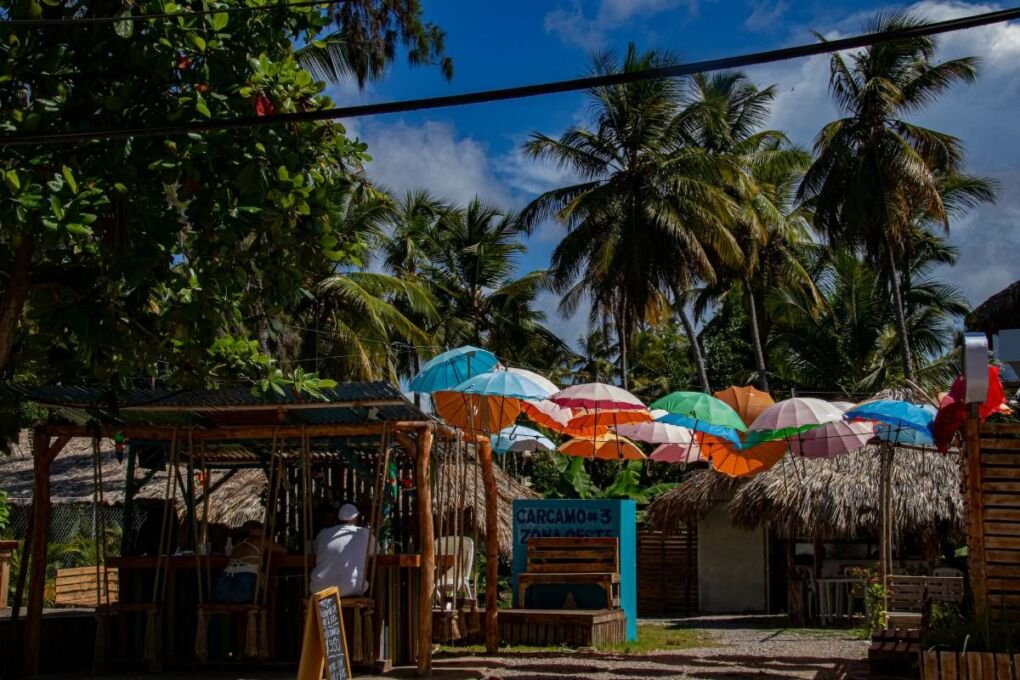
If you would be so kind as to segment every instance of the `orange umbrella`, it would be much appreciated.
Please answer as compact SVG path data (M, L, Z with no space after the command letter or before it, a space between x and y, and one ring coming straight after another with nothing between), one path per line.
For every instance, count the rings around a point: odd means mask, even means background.
M715 397L728 405L738 413L744 423L749 426L760 413L775 403L772 397L767 393L750 386L737 387L732 386L723 390L714 393Z
M568 427L575 428L607 428L607 427L652 421L652 415L646 410L580 410L567 423Z
M610 460L642 460L646 457L635 444L626 438L610 434L606 434L590 438L580 438L567 441L558 448L559 452L569 456Z
M574 417L574 413L571 409L559 406L548 400L534 402L526 401L522 402L523 413L533 422L554 432L572 437L590 437L608 433L608 428L604 426L583 427L570 425L570 420Z
M432 394L433 404L436 412L451 425L468 431L491 434L499 431L515 422L522 409L522 402L516 398L496 396L468 394L450 391L439 391Z
M706 439L716 440L707 444L703 441L702 446L703 451L707 451L705 455L711 462L712 468L721 473L733 477L751 476L763 472L771 467L782 458L787 449L786 443L782 441L765 442L745 448L739 449L729 442L706 435Z

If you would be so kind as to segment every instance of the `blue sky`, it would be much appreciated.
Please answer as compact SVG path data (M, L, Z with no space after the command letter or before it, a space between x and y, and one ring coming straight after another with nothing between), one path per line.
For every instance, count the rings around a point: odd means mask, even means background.
M555 0L519 2L479 2L475 0L424 0L427 18L447 30L447 52L455 61L455 79L447 84L436 69L397 66L384 78L360 92L352 86L333 89L332 96L342 104L413 98L576 77L585 74L591 51L609 48L621 53L632 40L641 49L668 49L691 61L814 41L812 30L833 37L860 33L867 18L882 9L908 8L935 21L998 9L1002 4L933 0L909 4L802 0ZM347 121L351 132L365 140L374 159L367 171L373 179L398 191L422 185L449 199L463 202L475 195L517 210L537 194L569 178L561 169L521 157L519 146L532 130L554 135L588 117L583 94L565 94L532 99ZM939 274L961 285L973 305L1020 277L1020 191L1020 135L1016 124L1020 95L1020 23L971 30L941 38L940 58L971 55L983 58L981 77L975 85L959 87L936 106L918 116L917 121L961 137L969 150L971 171L995 178L1001 187L998 204L982 208L952 225L951 239L962 251L959 265ZM820 126L837 116L826 94L828 58L817 57L749 69L746 73L762 86L775 84L779 90L770 126L786 131L794 142L808 147ZM531 238L521 270L545 267L562 230L552 224L541 226ZM541 301L554 329L571 341L584 329L583 313L572 319L558 318L554 297Z

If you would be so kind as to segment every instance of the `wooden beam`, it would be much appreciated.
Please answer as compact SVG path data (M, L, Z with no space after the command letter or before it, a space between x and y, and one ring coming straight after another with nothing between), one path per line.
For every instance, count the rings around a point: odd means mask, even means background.
M432 606L435 572L435 553L431 488L430 463L433 435L431 428L419 433L417 444L416 471L417 505L422 563L420 574L419 610L417 649L417 671L419 676L427 676L431 674L432 649Z
M41 646L41 623L45 586L46 562L51 506L51 485L50 474L52 461L69 439L61 436L51 446L49 436L40 428L36 428L34 433L33 450L33 475L32 529L29 578L22 671L27 675L38 675Z
M192 441L227 441L289 439L300 439L306 431L310 438L356 436L380 436L387 423L394 431L419 432L434 429L436 424L431 421L380 421L371 423L280 426L254 426L244 427L236 426L209 428L196 427L190 431ZM102 425L101 436L108 438L119 432L129 439L140 439L170 441L175 431L181 432L187 429L163 426L129 425ZM94 435L95 429L82 425L44 425L41 430L50 436L63 437L90 437Z
M982 478L980 423L977 412L978 404L971 404L969 415L964 425L965 441L965 455L966 496L968 525L967 536L968 554L968 578L973 598L974 613L977 621L983 621L986 613L988 601L986 573L986 554L985 547Z
M495 476L491 442L488 436L480 439L477 443L485 493L486 515L486 593L485 636L487 653L494 654L498 653L499 638L498 615L498 576L499 554L498 529L498 494Z

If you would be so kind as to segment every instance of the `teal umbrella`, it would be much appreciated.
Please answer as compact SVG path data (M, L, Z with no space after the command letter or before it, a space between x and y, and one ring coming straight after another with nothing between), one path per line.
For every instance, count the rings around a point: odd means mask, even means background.
M726 403L706 393L679 391L668 394L651 404L651 409L662 409L676 415L685 416L692 420L682 423L678 423L699 431L704 431L695 424L687 423L701 423L709 426L730 428L742 432L746 431L747 427L737 412Z
M469 394L532 400L539 401L548 398L556 390L551 390L542 382L538 381L527 375L506 370L495 370L476 375L453 387L451 391Z
M419 372L409 381L409 390L420 393L428 393L451 389L472 377L491 371L498 365L498 359L489 351L471 346L465 346L439 354L422 366Z

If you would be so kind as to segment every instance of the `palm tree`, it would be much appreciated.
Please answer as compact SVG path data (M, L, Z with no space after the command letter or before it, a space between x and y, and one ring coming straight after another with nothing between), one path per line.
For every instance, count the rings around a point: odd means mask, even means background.
M959 140L947 134L919 126L904 117L919 112L955 84L975 80L977 60L969 57L934 63L936 43L932 37L921 36L873 45L846 58L836 53L831 59L830 92L845 116L824 126L814 142L816 157L801 186L800 196L810 201L814 210L814 226L833 244L862 250L873 264L887 269L904 378L914 379L914 361L900 276L919 215L949 230L949 215L937 178L959 174L965 153ZM923 25L924 20L909 13L878 14L867 31L891 31Z
M773 321L773 331L769 341L770 353L777 374L802 389L827 392L836 391L851 400L882 388L894 386L904 376L891 357L898 355L901 336L896 331L894 303L887 294L885 276L851 251L843 250L830 254L813 267L817 288L824 302L820 309L805 288L789 286L779 288L770 295L768 302ZM940 248L920 249L910 266L915 283L909 295L913 313L905 320L915 345L920 374L939 372L944 354L953 345L954 321L967 312L967 305L959 289L931 278L931 269L936 264L955 261L955 251L943 244Z
M739 248L727 226L735 209L719 181L730 171L724 160L688 142L685 134L689 121L680 110L682 83L671 78L597 88L588 91L594 117L592 125L571 127L556 139L534 132L523 149L533 157L549 159L579 175L579 182L541 194L523 211L529 225L553 217L567 228L567 234L552 254L552 272L555 289L566 294L562 308L566 312L587 298L599 313L610 315L617 329L622 383L628 385L628 343L631 335L652 309L662 306L663 293L671 293L678 302L697 279L714 280L713 259L740 260ZM631 44L621 65L610 52L593 56L592 71L596 74L635 72L678 63L672 54L654 51L639 54ZM695 333L682 304L673 305L687 332L706 386L707 380Z
M740 208L733 229L745 257L735 267L721 261L716 267L727 274L702 290L695 309L700 313L727 293L742 293L748 310L760 390L769 391L763 340L763 321L760 317L758 301L767 290L792 277L810 288L811 280L801 263L802 251L810 239L806 211L793 203L795 190L810 160L806 153L790 145L783 132L764 129L775 93L774 85L761 90L740 72L723 72L712 75L696 74L692 79L692 95L688 110L693 126L691 134L696 143L711 153L730 156L744 174L728 189Z
M568 349L545 325L545 315L536 308L537 296L548 288L548 274L540 269L516 278L516 258L527 251L522 239L528 230L515 213L503 211L476 198L465 207L445 211L434 227L434 247L426 276L440 303L442 322L441 334L444 343L451 346L467 343L485 346L505 359L531 365L547 363L551 358L561 356Z

